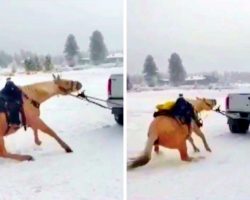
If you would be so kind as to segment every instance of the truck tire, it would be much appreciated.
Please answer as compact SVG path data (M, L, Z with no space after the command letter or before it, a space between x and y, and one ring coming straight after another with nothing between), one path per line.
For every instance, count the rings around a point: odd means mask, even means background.
M249 128L249 121L241 119L233 119L229 118L228 121L229 128L231 132L231 133L246 134Z
M121 114L115 114L114 116L115 120L119 125L123 126L123 115Z

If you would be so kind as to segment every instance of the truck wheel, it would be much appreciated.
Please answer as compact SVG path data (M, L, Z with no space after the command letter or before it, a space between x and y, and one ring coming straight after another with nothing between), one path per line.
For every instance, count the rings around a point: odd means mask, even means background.
M119 125L123 125L123 115L121 114L115 114L114 116L115 120Z
M233 119L229 118L228 120L229 128L232 134L233 133L246 134L249 128L249 121L240 119Z
M245 120L240 120L239 122L239 126L240 132L245 133L247 133L249 128L249 121Z

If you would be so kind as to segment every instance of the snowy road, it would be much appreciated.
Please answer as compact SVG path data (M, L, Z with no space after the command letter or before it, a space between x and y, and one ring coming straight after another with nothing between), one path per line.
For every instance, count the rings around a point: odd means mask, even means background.
M195 142L202 152L198 153L194 153L190 145L188 147L191 156L199 158L199 161L188 163L181 161L177 150L165 149L161 148L162 154L158 156L152 152L152 159L147 165L128 172L128 200L219 200L223 199L230 200L245 200L249 199L250 193L249 186L250 188L250 162L249 158L250 152L250 134L246 135L234 135L229 132L225 118L217 113L210 112L204 115L204 126L202 129L212 150L212 153L206 152L200 139L194 136ZM168 99L175 99L181 91L185 97L193 98L198 97L216 98L219 104L224 108L224 100L226 95L230 92L237 92L241 90L224 90L220 91L206 90L167 90L165 91L152 91L137 93L129 93L127 98L128 100L128 141L128 157L133 157L141 152L144 147L147 135L147 131L149 124L152 119L152 114L154 110L154 105L165 101ZM249 92L249 89L242 89L241 91Z
M41 146L36 146L33 141L33 136L30 130L26 132L22 129L15 134L6 137L6 145L8 150L24 154L29 154L36 158L34 162L20 162L4 159L0 159L0 200L55 200L53 199L67 200L71 199L78 200L111 200L122 199L123 175L123 159L122 155L123 143L123 132L122 128L116 124L109 110L102 109L86 102L70 97L55 97L44 103L41 108L42 112L41 116L58 134L73 149L74 153L70 154L66 154L60 146L51 138L42 133L38 133L43 143ZM83 84L86 94L106 99L107 98L106 89L108 78L111 73L121 72L123 68L93 69L61 73L62 78L78 80ZM18 75L12 79L20 85L36 82L52 80L51 74L38 74L36 75ZM0 81L2 86L5 81L5 77L2 77Z

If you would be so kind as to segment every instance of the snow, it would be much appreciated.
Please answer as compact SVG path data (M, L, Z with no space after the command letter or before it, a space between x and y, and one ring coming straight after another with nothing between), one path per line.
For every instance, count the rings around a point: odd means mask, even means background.
M121 53L116 52L118 53L113 53L107 56L107 60L109 58L123 58L123 54Z
M204 80L206 77L202 75L193 75L195 76L190 76L185 79L186 81L195 80Z
M6 146L8 150L14 153L30 154L34 157L35 161L31 162L19 162L8 159L0 159L0 200L52 200L56 199L67 200L71 199L78 200L111 200L122 199L123 187L123 131L121 127L115 123L113 116L110 111L96 106L69 96L62 96L52 98L43 104L41 108L42 113L41 116L44 121L75 151L71 154L66 154L56 141L43 133L38 132L42 142L42 146L35 146L31 129L26 132L22 129L16 133L5 138ZM121 72L123 68L93 69L60 73L62 78L69 79L78 80L82 83L87 95L105 99L107 98L107 81L110 74ZM22 85L31 83L52 80L51 74L41 73L33 75L18 74L11 79L17 84ZM0 77L0 86L5 83L6 77Z
M181 161L177 150L168 149L161 147L162 154L156 155L153 151L151 161L146 165L128 172L128 200L153 200L157 199L166 200L219 200L223 199L232 200L244 200L249 199L250 194L249 185L249 170L250 162L249 158L250 152L250 135L239 135L230 133L227 124L227 118L214 112L208 112L203 114L204 127L202 129L212 150L212 153L206 152L200 138L193 134L195 142L202 152L195 153L188 142L188 148L190 156L195 157L196 161L189 163ZM147 136L148 126L152 119L152 115L155 105L170 99L176 99L179 93L183 93L185 97L192 98L199 97L216 98L219 105L222 105L221 109L224 109L224 99L228 93L237 92L248 92L244 89L226 90L176 90L154 91L149 91L138 93L129 93L127 99L128 118L127 135L128 150L127 151L128 157L135 157L143 151Z

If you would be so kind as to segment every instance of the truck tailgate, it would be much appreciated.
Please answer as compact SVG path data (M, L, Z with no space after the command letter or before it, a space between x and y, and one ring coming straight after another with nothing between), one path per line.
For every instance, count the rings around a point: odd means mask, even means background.
M111 75L111 94L109 98L115 99L122 98L123 98L123 75L121 74L114 74L116 75Z
M250 112L250 94L230 94L229 97L229 106L228 110L231 111L249 112Z

